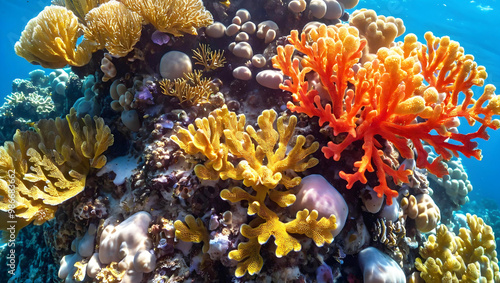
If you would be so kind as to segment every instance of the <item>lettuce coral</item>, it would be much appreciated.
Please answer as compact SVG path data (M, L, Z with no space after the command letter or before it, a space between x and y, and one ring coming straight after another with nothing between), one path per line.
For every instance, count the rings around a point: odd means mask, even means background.
M421 278L428 282L500 282L500 275L497 256L495 238L492 228L484 223L483 219L474 215L467 214L467 222L470 229L461 228L458 237L444 225L440 225L437 230L436 235L430 235L427 241L420 250L421 258L416 259L415 266L420 272Z
M377 52L377 58L355 67L360 60L366 40L360 38L357 28L344 25L329 26L321 25L306 34L293 30L288 38L290 44L278 47L277 54L273 59L273 66L291 78L281 85L281 89L292 92L293 102L288 103L288 108L296 112L318 117L320 124L328 123L337 139L322 149L326 158L340 159L343 151L356 141L362 141L363 157L354 163L353 173L341 171L339 176L348 182L347 188L352 188L355 182L367 183L365 172L376 172L379 183L374 189L381 198L384 194L389 205L398 192L389 188L385 175L391 176L395 183L406 182L411 171L402 167L395 169L382 161L383 145L381 139L390 141L403 158L416 158L417 167L427 169L433 174L440 177L448 173L441 161L449 159L460 152L468 157L482 158L472 139L479 138L488 139L486 128L498 129L500 123L491 116L500 114L500 98L494 94L495 87L491 84L486 86L482 95L474 101L471 86L482 86L487 75L483 66L477 66L471 55L466 55L458 43L446 37L438 38L426 32L427 45L418 43L415 35L409 33L402 42L390 48L380 48ZM457 117L463 117L471 124L478 121L481 125L476 132L467 134L457 133L448 129L456 126ZM321 87L327 90L322 98L317 89L311 87L311 82L305 79L308 72L314 72L318 75ZM428 154L423 147L424 142L432 146L440 157L429 163L427 159ZM304 54L302 61L292 56L297 51ZM465 98L459 102L459 93L465 94ZM412 148L418 153L415 157Z
M297 251L301 249L301 243L290 234L303 234L311 238L319 246L333 241L332 231L337 227L335 214L318 220L318 211L305 209L297 212L295 219L287 223L282 222L277 214L267 206L268 199L282 207L286 207L294 203L296 197L289 189L301 183L301 177L290 177L286 171L301 172L317 164L318 160L309 156L318 149L319 145L316 141L308 147L304 147L306 140L305 136L297 136L293 148L289 149L288 145L291 141L297 120L295 116L290 116L286 125L284 116L277 119L277 130L273 127L277 114L274 110L265 110L258 118L259 131L250 126L245 126L245 115L238 116L224 107L211 113L208 118L198 119L186 129L179 129L177 135L171 137L183 150L192 155L201 153L209 159L205 163L196 165L194 169L196 174L200 179L207 180L227 179L242 180L244 185L254 190L249 192L239 187L235 187L230 190L224 189L219 195L224 199L233 202L248 201L248 214L260 217L248 224L241 227L241 234L250 240L239 244L237 249L229 253L230 258L239 261L235 273L238 278L247 273L252 274L258 273L263 265L263 259L260 255L261 246L273 236L277 247L275 253L277 257L285 256L292 250ZM283 185L288 190L276 190L279 184ZM235 165L231 160L239 160Z
M125 5L120 2L114 1L110 1L89 11L85 16L86 27L83 31L86 39L97 42L99 49L106 48L111 55L118 57L123 57L133 50L134 45L139 41L141 35L142 23L142 17L135 12L128 9Z
M196 35L198 28L207 26L213 23L213 19L211 13L204 8L202 0L143 0L139 1L135 0L121 0L125 5L142 16L147 23L151 23L158 31L169 33L175 36L183 36L184 33L192 34Z
M92 41L84 40L77 46L77 41L82 31L77 18L71 11L63 7L57 6L48 6L34 18L29 21L19 40L15 45L15 50L16 54L24 58L29 62L39 64L43 67L48 68L61 68L68 64L75 66L82 66L87 64L90 60L94 47Z
M5 230L9 217L17 222L16 227L16 232L33 221L35 225L40 225L53 218L58 205L80 193L84 189L86 177L91 168L100 168L106 164L106 158L103 154L106 149L113 144L114 140L109 128L105 125L103 119L96 117L92 118L88 115L81 119L76 117L76 113L73 108L65 120L58 118L54 120L40 120L35 126L35 131L16 132L12 142L5 142L4 146L0 148L0 208L1 230ZM12 200L17 200L13 204Z

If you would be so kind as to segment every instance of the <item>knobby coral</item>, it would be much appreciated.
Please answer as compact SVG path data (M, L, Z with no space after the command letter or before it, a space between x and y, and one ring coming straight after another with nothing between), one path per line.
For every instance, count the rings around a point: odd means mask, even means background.
M34 18L29 21L19 40L15 45L15 53L32 63L39 64L43 67L48 68L61 68L68 64L75 66L82 66L88 63L95 48L91 41L83 40L77 47L77 41L82 31L77 18L71 11L63 7L57 6L48 6Z
M16 132L12 141L5 142L4 146L0 148L0 218L2 222L0 229L5 230L9 218L16 222L16 232L33 221L37 226L53 218L58 205L80 193L84 189L86 177L91 168L100 168L106 164L106 157L102 154L114 141L109 129L104 123L103 119L96 117L92 118L88 115L81 119L76 117L76 112L73 108L65 120L58 118L54 120L40 120L35 126L35 131Z
M471 55L466 55L458 43L446 37L438 38L426 32L427 45L418 43L415 35L410 34L405 37L404 41L391 48L380 48L377 52L377 58L353 69L360 59L367 40L360 38L357 28L344 25L330 26L321 25L307 34L293 30L288 38L290 44L278 47L277 54L273 59L273 66L291 78L279 87L292 93L293 101L287 105L290 110L318 117L320 124L328 124L339 141L329 143L322 150L326 158L332 157L338 161L343 151L356 141L363 141L364 156L354 164L353 173L340 172L340 177L348 181L347 188L351 188L355 182L366 183L365 171L376 172L380 184L374 188L380 198L386 194L388 204L392 204L392 197L397 196L397 192L389 188L385 175L391 176L395 183L406 182L411 171L402 166L397 170L382 161L384 139L392 142L403 158L416 158L417 167L423 168L440 177L448 173L441 161L448 160L459 152L480 159L481 155L474 138L488 139L486 128L498 129L500 123L491 116L500 114L500 98L494 94L495 87L491 84L486 86L482 95L476 100L472 99L472 86L482 86L487 75L483 66L477 66ZM464 117L471 125L477 120L481 125L476 132L465 134L458 133L450 129L457 126L458 117ZM327 91L323 98L305 77L310 72L317 74L321 87ZM424 142L432 146L440 157L431 163L426 160L428 155L423 146ZM303 53L303 59L292 58L295 51ZM459 102L459 93L466 97ZM415 157L412 148L418 153Z
M117 57L122 57L128 54L139 40L141 35L142 25L142 17L135 12L128 9L125 5L120 2L115 1L111 1L94 8L85 15L86 27L84 31L85 37L89 40L94 41L98 44L99 49L106 48L109 53Z
M175 36L182 36L185 33L197 35L197 28L207 26L213 23L213 19L211 13L204 8L202 0L143 0L139 1L133 0L121 0L125 5L142 16L146 22L150 23L158 30L162 32L169 33Z
M197 176L203 180L231 179L242 180L244 185L254 190L248 191L236 186L230 190L224 189L219 195L224 199L233 202L248 201L248 214L259 216L254 220L241 227L241 234L250 240L239 244L237 249L229 253L230 258L239 261L235 273L238 278L246 273L253 274L258 273L263 265L263 259L260 255L261 246L274 236L276 247L276 257L286 256L292 250L297 251L301 249L300 241L289 234L303 234L311 238L319 246L333 241L332 230L336 228L335 215L317 220L318 212L305 209L297 212L296 219L286 223L282 222L277 213L268 207L267 201L270 200L282 207L286 207L294 203L296 197L289 189L301 183L301 177L292 177L286 172L301 172L317 164L318 160L309 156L318 149L319 145L316 141L308 147L304 147L306 140L304 136L298 135L292 148L288 150L288 145L291 141L297 120L295 116L290 116L286 125L286 118L282 116L277 121L277 131L273 127L277 114L274 110L265 110L258 118L259 131L250 126L245 127L245 116L230 112L226 106L211 113L208 118L198 119L186 129L179 129L177 135L171 137L183 150L192 155L201 153L209 159L204 163L196 165L194 169ZM284 186L286 190L277 190L279 184Z
M496 250L495 237L492 228L485 224L483 220L475 215L467 214L467 221L469 228L461 228L458 236L448 230L444 224L440 225L437 230L436 235L430 235L424 246L420 248L420 254L422 258L417 258L415 264L416 268L421 272L419 276L427 282L500 282L500 275Z

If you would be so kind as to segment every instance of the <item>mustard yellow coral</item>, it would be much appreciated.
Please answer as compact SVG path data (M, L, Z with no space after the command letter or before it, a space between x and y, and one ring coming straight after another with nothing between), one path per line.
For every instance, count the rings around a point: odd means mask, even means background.
M98 45L99 49L106 48L109 53L118 57L123 57L133 50L134 45L139 41L141 35L142 25L142 17L135 12L128 9L125 5L120 2L115 1L111 1L94 8L85 15L86 27L84 31L85 36L88 40L95 41Z
M69 10L63 7L57 6L48 6L34 18L29 21L19 40L15 45L15 50L16 54L24 58L31 63L38 64L46 68L61 68L68 64L75 66L83 66L89 62L94 48L93 43L87 40L83 40L77 47L77 41L82 32L81 27L78 22L78 18Z
M198 119L186 129L179 129L177 134L171 139L189 154L202 154L208 158L206 162L195 166L195 173L201 179L227 179L242 180L245 186L252 187L253 191L248 192L236 186L230 190L224 189L220 194L221 198L233 202L248 201L248 214L259 216L254 221L241 227L241 234L250 240L238 245L238 249L229 253L230 258L239 261L235 273L238 278L247 273L252 274L258 273L264 264L259 249L272 236L277 247L275 254L279 257L285 256L291 251L301 250L301 243L290 234L303 234L311 238L319 246L334 241L331 233L336 227L335 215L317 220L319 214L314 210L310 212L307 209L297 212L296 219L286 223L282 222L277 214L265 204L269 200L282 207L292 205L296 198L288 189L300 184L301 178L289 176L286 172L301 172L316 165L318 160L309 156L318 149L319 145L316 141L309 146L305 146L306 138L300 135L296 137L293 147L289 148L297 121L296 116L291 116L286 124L286 117L279 117L274 129L277 113L272 110L264 110L257 120L259 131L249 125L245 127L245 116L230 112L226 106L211 113L208 118ZM285 186L284 190L276 189L279 184Z
M72 11L78 18L81 22L85 22L85 15L92 9L103 3L110 1L108 0L55 0L57 1L52 2L56 2L56 6L57 5L63 6Z
M135 0L122 0L123 3L132 10L140 14L146 22L150 23L158 30L162 32L169 33L175 36L181 36L185 33L196 35L198 28L204 27L213 23L213 19L211 13L204 8L202 0L143 0L139 1Z
M209 244L210 240L208 232L200 218L196 219L191 215L186 215L185 220L186 224L179 220L174 222L175 232L176 238L186 242L192 242L199 243L203 241L204 244L202 250L205 254L209 249Z
M420 250L420 254L422 258L417 258L415 264L416 268L420 271L421 278L428 282L500 282L500 275L496 250L495 237L492 228L485 224L483 220L475 215L467 214L467 222L470 229L461 228L458 237L444 225L440 225L437 230L436 235L430 235L428 240Z
M176 97L179 99L180 103L184 103L188 105L193 105L205 103L208 103L210 95L216 92L214 88L215 88L210 79L201 77L203 72L196 70L191 73L184 73L182 78L180 78L173 80L165 79L159 82L159 84L163 94Z
M16 232L33 221L37 226L53 218L58 205L80 193L84 189L86 177L91 168L100 168L106 164L106 158L102 153L113 144L113 137L102 118L92 118L88 115L82 119L76 117L76 113L73 108L65 120L58 118L54 120L41 120L34 126L36 131L17 131L12 142L5 142L4 146L0 148L0 217L1 221L0 229L6 229L7 219L16 220Z

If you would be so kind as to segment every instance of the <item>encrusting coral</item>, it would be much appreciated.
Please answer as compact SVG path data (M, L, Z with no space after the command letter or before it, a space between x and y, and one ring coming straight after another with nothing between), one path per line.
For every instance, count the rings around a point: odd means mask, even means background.
M99 49L106 48L111 55L118 57L123 57L133 50L134 45L139 41L141 35L142 25L142 17L135 12L128 9L125 5L120 2L113 0L94 8L85 15L86 27L83 31L86 39L97 42Z
M142 16L147 23L151 23L158 31L169 33L175 36L183 36L184 33L196 35L198 28L207 26L213 23L213 19L211 13L204 8L202 0L143 0L139 1L135 0L121 0L125 5Z
M109 128L105 125L103 119L96 117L92 118L88 115L81 119L76 117L76 113L73 108L65 119L41 120L34 125L35 131L16 132L12 142L6 142L0 149L0 218L2 222L0 229L5 231L8 217L15 215L16 225L16 232L33 221L35 225L40 225L53 218L58 205L80 193L84 189L86 177L91 168L100 168L106 164L106 157L102 154L108 147L112 145L114 140ZM14 204L10 200L18 201Z
M233 202L248 201L248 215L258 214L259 218L241 227L241 234L250 240L239 244L238 249L229 252L229 258L239 261L235 273L238 278L247 272L252 275L259 272L263 265L263 259L260 255L260 247L274 235L276 247L276 256L281 257L293 250L298 252L301 248L301 242L289 234L303 234L312 239L319 246L333 241L332 231L336 228L335 214L317 221L318 212L305 209L297 212L296 219L286 223L281 222L279 216L266 205L267 198L282 207L287 207L294 203L296 196L289 189L301 183L301 177L290 177L286 171L301 172L316 165L318 160L309 156L317 150L320 145L316 142L305 148L306 137L298 135L292 149L287 149L293 134L297 120L295 116L290 116L286 125L284 116L277 119L277 131L273 126L277 113L272 110L265 110L258 118L259 131L257 131L250 125L245 128L245 116L229 112L226 106L211 113L208 118L198 119L186 129L180 128L172 138L186 153L193 155L201 153L209 159L205 163L196 165L194 169L197 176L203 180L231 179L242 180L244 185L253 189L254 194L236 186L230 190L224 189L220 194L221 198ZM283 185L288 190L276 190L279 184ZM240 160L236 165L230 160Z
M292 92L293 102L288 102L288 108L293 111L319 117L319 124L328 124L332 129L333 135L341 139L335 143L330 141L322 150L326 158L332 157L338 162L343 151L354 142L363 141L363 157L354 163L353 173L340 172L340 177L348 181L347 188L351 188L357 181L367 183L365 172L376 171L379 183L374 189L380 198L385 194L388 205L392 203L392 198L399 193L388 186L386 176L391 176L395 183L406 182L411 171L402 167L395 169L382 161L383 145L381 138L391 142L403 158L416 158L417 167L427 169L439 178L448 173L441 160L448 160L459 152L466 156L481 159L480 151L471 139L479 138L488 139L486 128L498 129L500 123L491 116L500 114L500 98L494 94L495 86L486 85L483 93L477 100L473 100L471 86L482 86L487 75L484 68L476 64L471 55L466 55L458 43L446 37L438 38L426 32L427 45L419 44L415 35L407 35L402 43L390 48L380 48L377 52L377 58L353 69L360 59L367 40L360 38L357 28L344 25L330 26L322 25L306 34L293 30L288 38L290 44L278 47L277 54L273 59L273 66L282 70L285 75L291 77L280 88ZM457 126L457 117L464 117L471 125L476 121L482 124L476 132L467 134L456 133L447 129ZM311 71L315 72L327 93L323 98L304 76ZM429 164L423 142L430 144L440 157ZM292 56L297 51L304 54L302 61ZM461 103L458 99L459 93L466 94ZM418 153L415 157L412 148Z
M16 54L24 58L31 63L39 64L43 67L48 68L61 68L68 64L75 66L82 66L88 64L95 47L91 41L83 40L77 47L77 41L82 31L77 18L71 11L63 7L57 6L48 6L34 18L29 21L19 40L15 45L15 50Z
M467 222L470 229L461 228L458 237L444 225L440 225L437 230L436 235L430 235L427 241L420 250L420 254L422 258L417 258L415 264L416 268L420 271L421 278L428 282L500 282L500 275L497 256L495 238L492 228L485 224L483 220L475 215L467 214Z

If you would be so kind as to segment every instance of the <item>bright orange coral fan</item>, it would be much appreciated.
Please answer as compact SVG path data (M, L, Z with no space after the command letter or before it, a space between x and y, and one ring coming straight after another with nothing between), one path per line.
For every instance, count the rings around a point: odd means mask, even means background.
M415 34L407 35L402 43L390 48L379 48L376 59L359 66L359 62L366 40L360 38L357 28L343 25L329 26L322 25L307 34L294 30L288 38L290 45L278 47L277 54L273 59L273 66L291 78L281 85L281 89L292 92L293 101L288 104L290 110L318 117L320 124L327 123L332 128L334 136L345 135L338 143L330 142L322 150L326 157L339 160L343 151L355 141L363 141L364 156L354 164L353 173L340 172L340 177L348 181L347 188L351 188L356 181L367 183L365 172L376 172L380 184L374 188L380 198L386 194L388 205L398 193L387 186L386 175L392 177L395 182L407 182L410 170L392 168L381 159L384 140L390 141L404 158L415 158L412 148L417 152L417 166L426 169L438 176L448 174L440 158L449 159L460 152L468 157L473 156L480 160L481 156L474 138L487 139L486 128L498 129L500 123L491 116L500 114L499 99L494 93L495 87L487 84L482 95L477 101L472 99L472 85L482 86L486 75L484 67L476 65L471 55L465 55L457 42L451 41L448 37L436 38L430 33L426 34L427 45L418 44ZM475 120L482 124L476 132L467 134L456 133L457 117L465 117L471 125ZM320 85L326 90L328 97L323 97L305 76L312 71L317 75ZM427 153L423 148L423 142L430 144L441 157L431 163L427 161ZM296 51L304 54L302 61L292 57ZM465 99L459 100L459 93L465 94Z

